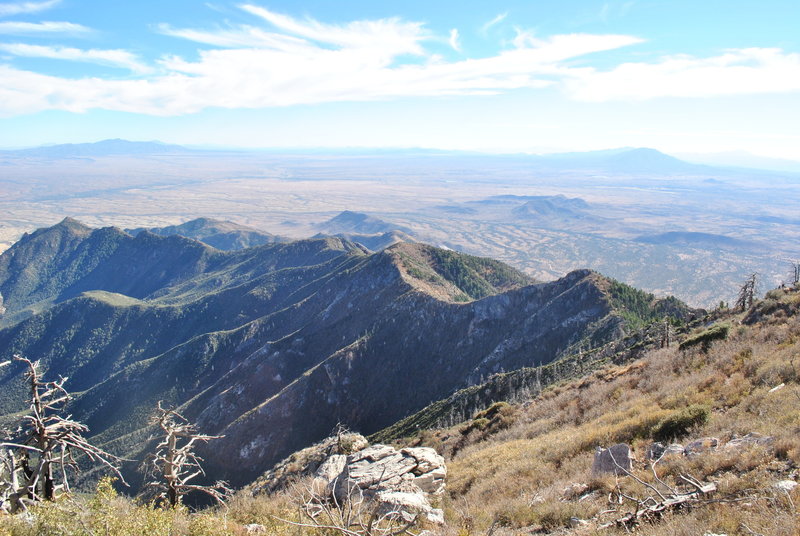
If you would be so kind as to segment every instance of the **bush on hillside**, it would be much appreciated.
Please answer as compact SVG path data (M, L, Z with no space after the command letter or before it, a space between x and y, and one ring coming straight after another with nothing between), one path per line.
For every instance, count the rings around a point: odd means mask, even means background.
M693 336L689 337L679 344L679 349L684 350L699 345L703 352L707 352L710 348L712 342L716 340L723 340L727 338L730 330L730 325L726 324L717 324Z
M680 410L666 417L662 420L653 428L652 433L653 438L658 441L669 441L686 435L696 426L704 424L707 422L710 415L710 408L706 406L695 404Z

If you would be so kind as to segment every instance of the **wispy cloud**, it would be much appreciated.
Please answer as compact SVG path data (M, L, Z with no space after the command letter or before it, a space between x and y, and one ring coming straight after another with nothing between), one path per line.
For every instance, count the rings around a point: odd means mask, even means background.
M288 51L307 47L307 41L301 38L272 32L267 32L262 29L248 25L243 25L238 27L213 30L206 30L174 28L166 24L162 24L157 27L159 32L166 35L209 45L228 48L244 47L278 49Z
M0 23L0 35L26 35L49 34L83 34L91 32L90 28L76 23L56 21L40 22L35 23L18 21L4 21Z
M115 49L109 50L91 49L85 50L60 46L46 46L16 43L12 44L0 44L0 50L15 56L45 58L93 63L128 69L136 73L147 73L152 72L152 68L144 64L133 54L127 51Z
M507 18L508 14L507 12L496 15L493 19L486 22L481 28L481 34L486 35L489 29Z
M559 89L576 100L597 101L800 91L800 56L777 49L743 49L708 58L684 56L664 58L655 62L626 63L603 70L588 66L575 66L574 59L643 42L640 38L627 35L564 34L541 38L520 30L512 47L487 57L447 61L425 49L428 43L447 41L447 36L434 36L420 23L394 19L355 21L337 26L310 19L297 19L248 4L240 8L263 21L262 26L242 25L206 30L159 27L160 32L214 47L200 51L196 60L173 55L159 59L159 70L148 73L135 56L122 50L85 50L25 45L5 45L9 53L108 63L139 71L134 79L89 78L67 79L0 65L0 116L58 109L79 112L102 109L159 115L191 114L207 108L258 108L343 101L368 101L402 97L495 94L512 90L550 87ZM451 46L460 48L458 31L449 34Z
M61 0L48 0L50 1L34 2L22 2L0 3L0 17L39 12L52 8L61 2Z
M452 62L434 61L396 65L366 45L336 48L307 44L306 48L290 49L248 48L201 50L199 60L191 61L178 57L167 57L160 62L163 74L132 80L87 79L71 80L24 71L5 66L0 69L0 114L15 114L50 109L81 111L97 108L160 115L175 115L193 113L208 107L237 108L255 108L341 101L363 101L413 96L482 95L523 88L539 88L554 84L561 73L559 62L589 53L612 49L635 43L638 39L627 36L596 36L576 34L556 37L539 42L539 46L506 50L493 57Z
M263 19L276 28L286 33L304 38L314 42L327 44L349 49L370 49L385 56L394 56L402 54L424 55L424 51L421 42L431 37L421 23L403 21L397 18L354 21L344 25L327 24L311 19L301 20L271 11L259 6L245 4L240 6L243 10Z
M717 56L700 58L684 55L666 57L655 63L625 63L607 71L602 71L592 68L574 69L565 80L565 85L570 94L577 99L586 101L641 100L665 97L697 98L730 95L763 94L800 91L800 54L788 53L776 48L747 48L732 50Z
M455 28L451 29L448 42L453 49L458 52L461 52L462 50L459 33L458 29Z

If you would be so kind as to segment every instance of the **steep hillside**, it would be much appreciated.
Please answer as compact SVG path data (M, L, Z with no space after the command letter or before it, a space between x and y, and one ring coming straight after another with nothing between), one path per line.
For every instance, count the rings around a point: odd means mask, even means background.
M795 505L800 495L796 482L800 468L800 377L796 363L800 338L800 289L777 289L746 312L719 311L677 339L682 343L647 350L570 381L564 381L516 398L511 405L486 399L478 411L454 426L412 432L401 444L433 446L447 457L449 466L448 523L451 528L469 526L469 533L481 534L492 526L497 533L625 534L623 526L599 531L598 526L621 517L633 509L632 497L654 505L673 490L687 487L680 474L716 486L716 493L691 507L640 521L640 530L652 536L682 534L795 534L800 519ZM633 477L592 474L594 449L622 442L634 448ZM666 457L651 468L645 452L655 440L685 445L700 438L714 438L718 447L705 447L694 454ZM625 495L620 505L609 499Z
M10 306L18 309L32 303L54 304L0 331L0 363L16 352L41 360L48 374L69 375L68 389L80 392L71 409L76 418L87 423L95 440L130 458L140 458L151 432L147 419L158 399L177 407L206 432L226 436L204 453L210 476L228 478L235 486L247 483L280 458L326 436L338 422L371 434L495 373L552 362L581 350L588 352L666 313L655 299L633 290L612 292L616 284L589 270L576 271L552 283L539 283L501 263L420 244L401 243L373 255L358 245L334 237L222 252L181 236L160 237L146 231L134 237L116 229L89 230L70 221L34 234L1 256ZM20 368L11 366L0 369L0 412L7 414L22 410ZM22 285L17 260L24 255L32 284ZM691 312L678 306L669 312L680 322ZM92 255L94 243L104 244L102 255Z

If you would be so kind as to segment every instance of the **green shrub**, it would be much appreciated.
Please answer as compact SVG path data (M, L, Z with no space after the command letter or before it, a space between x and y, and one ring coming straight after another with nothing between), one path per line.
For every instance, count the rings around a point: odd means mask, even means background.
M723 340L727 338L730 330L730 325L726 324L717 324L699 333L689 337L679 344L679 350L685 350L694 346L700 345L702 350L706 352L708 351L712 342L716 340Z
M652 437L658 441L668 441L686 435L695 426L706 423L710 415L710 411L709 407L702 405L692 405L677 411L661 420L652 430Z

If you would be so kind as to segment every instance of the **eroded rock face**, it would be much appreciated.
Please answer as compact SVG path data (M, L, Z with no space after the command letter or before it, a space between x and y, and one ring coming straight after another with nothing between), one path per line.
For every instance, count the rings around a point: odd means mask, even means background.
M443 457L429 447L406 448L399 451L389 446L377 444L345 457L341 455L332 455L322 463L314 476L313 486L316 493L323 499L335 498L339 503L356 495L365 499L377 501L381 513L395 513L399 518L409 521L419 514L432 523L443 524L443 512L432 507L428 497L433 494L441 494L444 490L444 482L447 472Z
M598 447L595 455L592 467L592 473L596 475L601 474L608 474L623 475L631 471L634 457L629 446L625 444L617 444L605 449Z

